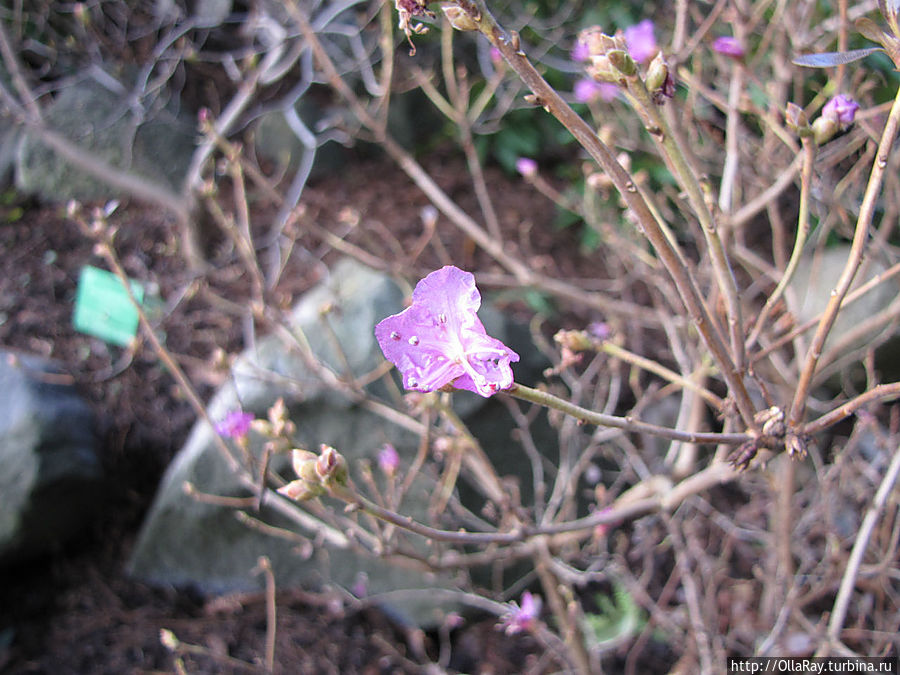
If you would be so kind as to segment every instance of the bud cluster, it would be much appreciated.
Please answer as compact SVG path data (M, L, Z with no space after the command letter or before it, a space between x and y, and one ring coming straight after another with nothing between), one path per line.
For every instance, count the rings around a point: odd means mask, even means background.
M572 53L574 58L585 63L586 72L597 83L627 87L629 79L641 77L642 67L644 83L656 103L661 104L674 95L674 81L666 60L655 41L652 22L644 21L623 31L618 31L612 35L606 34L597 26L587 28L580 33Z
M813 134L817 144L823 144L832 138L840 131L844 130L853 123L856 113L860 106L855 100L843 94L839 94L831 99L823 108L821 116L813 122L812 127Z
M855 116L860 106L853 98L840 94L834 97L823 107L821 115L811 124L808 117L802 108L793 103L788 103L785 113L786 125L801 137L812 137L817 145L821 145L832 139L837 133L846 129L854 122Z
M345 458L332 447L322 444L319 455L306 450L296 448L292 450L292 466L297 479L278 489L279 493L295 501L302 501L326 495L334 486L346 486L348 478L348 470Z

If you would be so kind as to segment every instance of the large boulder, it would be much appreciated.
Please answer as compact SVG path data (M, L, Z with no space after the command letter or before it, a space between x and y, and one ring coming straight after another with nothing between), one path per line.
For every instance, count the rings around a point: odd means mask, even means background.
M0 563L22 562L52 551L79 533L101 506L103 498L103 471L97 452L91 409L67 382L67 376L52 363L38 357L0 350L0 505Z
M211 428L199 422L166 474L140 534L129 568L134 575L152 583L194 587L203 592L224 592L258 587L262 581L251 573L262 553L270 558L279 586L321 586L329 583L349 589L365 578L369 594L406 589L453 588L452 578L423 572L398 563L356 553L352 546L342 546L340 537L318 536L268 512L254 515L307 537L306 545L265 534L238 521L234 510L197 501L184 493L184 483L192 483L199 491L219 495L247 495L216 450ZM306 363L277 336L268 336L237 359L229 383L216 393L208 409L215 421L238 407L262 417L277 398L284 398L297 429L296 445L316 450L321 442L337 448L346 458L357 481L361 460L374 460L384 443L393 443L407 467L417 452L418 438L323 384ZM384 361L372 329L379 320L402 309L403 291L387 276L347 259L335 265L328 278L301 298L289 318L294 331L309 343L312 353L337 372L351 371L357 378L371 372ZM448 605L438 608L429 593L394 594L389 609L400 619L420 625L434 625ZM434 477L423 474L404 499L402 512L424 519L434 488ZM458 393L459 411L471 419L486 403L479 396ZM489 331L503 340L502 321L497 313L480 313ZM510 446L508 422L504 433L494 424L494 434L505 435L503 446ZM258 454L262 441L251 433L251 449ZM386 396L386 388L376 382L369 389ZM285 467L287 457L278 457L275 466ZM281 475L292 476L286 467ZM330 308L326 319L321 311Z
M137 117L126 102L127 92L116 92L91 80L86 80L61 90L45 111L45 122L49 128L61 134L81 148L89 158L100 160L115 169L135 174L178 192L186 172L196 143L193 122L166 109ZM82 169L75 167L63 160L35 134L24 134L19 142L16 165L16 185L19 190L53 203L76 199L86 201L115 197L121 194Z

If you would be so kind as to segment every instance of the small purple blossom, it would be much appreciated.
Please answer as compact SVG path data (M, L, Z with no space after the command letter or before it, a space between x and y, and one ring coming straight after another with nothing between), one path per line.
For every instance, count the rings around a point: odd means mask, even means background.
M618 86L612 83L606 82L598 82L591 78L585 77L577 80L574 85L573 91L573 95L576 101L582 103L590 103L598 100L609 101L613 100L618 96L619 90Z
M716 52L725 56L737 59L742 59L745 55L745 51L741 43L734 37L723 36L713 40L712 49Z
M255 417L252 413L246 413L239 410L235 410L228 413L223 420L216 424L215 428L218 435L229 437L238 440L243 438L248 434L251 424Z
M834 121L842 127L846 127L853 123L856 113L860 106L855 100L843 94L839 94L832 98L824 107L822 111L822 116Z
M504 631L506 635L513 635L522 632L530 632L536 627L542 605L542 599L525 590L522 596L520 606L513 602L509 603L511 607L510 611L502 617L499 625Z
M399 455L395 447L391 444L387 443L383 447L379 453L377 459L379 467L384 474L390 477L394 476L399 468L400 460Z
M447 385L471 391L487 397L514 384L510 363L520 360L518 354L498 340L488 336L476 313L482 301L473 275L454 266L445 266L420 280L413 291L411 306L402 312L386 318L375 326L375 335L386 358L399 369L404 388L425 392L435 391Z
M351 588L352 593L358 598L362 599L367 597L369 593L369 576L364 572L358 572L354 580L354 582Z
M624 30L624 35L628 51L630 55L635 61L643 63L648 61L654 57L659 50L654 33L654 25L652 20L645 19L637 24L630 26Z
M592 337L599 340L607 340L612 334L612 329L608 323L599 321L595 321L590 323L587 328L588 334Z
M579 38L576 40L570 53L571 60L577 63L586 61L591 57L589 45L586 41Z
M531 158L523 157L519 157L516 162L515 166L518 173L527 178L532 177L537 174L538 167L537 162Z

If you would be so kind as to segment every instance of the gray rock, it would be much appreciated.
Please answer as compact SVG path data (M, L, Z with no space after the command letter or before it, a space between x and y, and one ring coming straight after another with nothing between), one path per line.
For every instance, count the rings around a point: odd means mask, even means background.
M187 170L195 144L195 136L191 123L165 111L137 120L123 100L122 94L114 92L92 80L87 80L63 89L44 113L47 125L78 145L89 155L117 169L130 172L177 191ZM81 169L72 166L34 136L26 133L19 142L16 165L16 183L19 190L50 202L62 202L72 199L89 201L116 197L119 193Z
M279 586L338 585L348 589L364 574L370 594L405 589L453 588L452 578L422 572L336 546L324 546L311 538L305 547L308 558L298 554L298 543L265 535L238 522L233 510L200 503L186 496L183 489L186 480L204 492L221 495L246 495L214 448L212 432L205 423L198 423L187 443L168 470L140 534L129 568L134 575L152 583L181 586L190 585L208 593L260 587L261 580L250 574L262 553L270 557ZM260 339L254 349L243 354L234 365L232 381L216 394L209 407L213 420L238 407L261 416L280 396L285 399L297 428L296 445L316 450L321 442L335 447L346 457L358 481L360 460L374 460L385 442L393 443L407 466L417 452L417 436L386 421L325 386L277 336ZM348 368L357 376L373 371L384 359L372 332L377 321L402 309L402 291L388 277L347 259L336 264L328 279L302 297L292 312L291 325L308 340L313 353L339 373ZM457 608L421 594L394 594L390 608L401 619L421 625L435 625L442 613ZM422 476L405 499L402 512L423 519L433 490L433 478ZM459 412L474 415L485 401L475 395L459 397ZM496 324L497 313L480 313L489 331L503 340L505 336ZM269 513L261 515L293 531L299 528ZM334 307L329 315L330 331L323 329L321 308ZM260 439L252 438L253 452L260 452ZM423 553L428 550L421 539L412 537L409 542L421 544ZM279 456L276 466L284 467L288 458ZM334 336L342 346L342 354L336 350ZM286 467L281 475L292 477Z
M807 256L801 259L791 286L793 293L788 295L789 300L793 299L792 310L800 323L816 317L823 311L842 272L850 250L849 244L825 248L820 257ZM884 310L897 298L900 284L893 279L881 284L841 310L825 344L825 351L837 344L862 324ZM850 355L854 351L872 344L879 345L890 339L895 328L889 325L888 330L881 333L869 333L845 345L840 356ZM872 257L868 259L864 278L858 274L854 284L854 289L888 268L878 256L878 252L872 252ZM890 352L887 356L893 357L893 364L885 364L883 357L878 364L883 369L886 365L893 370L897 369L896 349L885 348L882 352ZM811 331L807 336L807 340L812 336Z
M272 110L264 114L254 122L253 144L255 153L276 165L280 171L294 172L309 163L310 176L314 178L333 175L345 168L349 156L345 148L325 135L317 135L314 131L330 113L314 101L314 96L304 95L294 104L297 110L297 116L307 127L306 131L301 130L309 147L301 139L288 123L284 113L280 110Z
M71 386L64 384L65 376L52 364L40 358L3 351L0 355L0 511L0 563L21 562L51 551L77 534L98 510L103 500L103 472L96 450L92 412Z
M831 297L831 293L840 277L849 254L850 247L845 245L826 248L818 259L811 256L802 257L792 284L797 300L796 314L801 322L815 317L824 310ZM826 346L835 342L865 321L886 308L896 298L900 287L895 280L880 285L840 311ZM854 283L854 288L886 270L886 266L876 258L868 260L865 279L858 276ZM854 348L863 346L868 340L864 339L853 344Z

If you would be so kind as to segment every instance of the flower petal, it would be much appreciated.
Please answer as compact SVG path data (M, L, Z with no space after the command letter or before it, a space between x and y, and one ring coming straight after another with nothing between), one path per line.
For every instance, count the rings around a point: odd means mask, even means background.
M513 379L510 362L519 360L519 356L498 340L488 336L476 313L482 301L473 275L453 266L447 266L428 275L418 283L413 293L411 306L402 312L382 320L375 328L375 334L386 358L401 371L404 388L422 391L433 391L449 384L487 396L512 385Z

